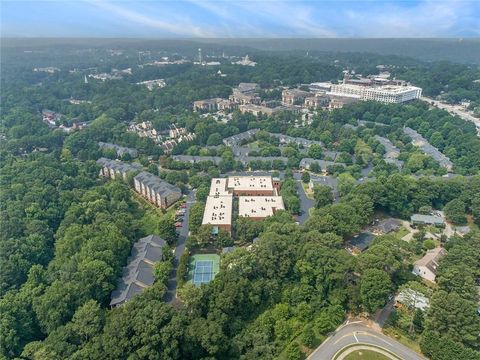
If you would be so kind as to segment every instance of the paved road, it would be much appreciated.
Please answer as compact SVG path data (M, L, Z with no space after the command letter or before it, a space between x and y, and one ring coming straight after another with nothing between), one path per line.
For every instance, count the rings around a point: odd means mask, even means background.
M196 191L194 190L187 193L186 205L187 205L183 223L183 226L179 230L179 234L176 248L174 253L175 257L174 262L174 268L168 281L167 286L167 291L165 295L165 301L177 305L180 303L176 295L177 282L176 277L176 273L178 265L179 260L185 249L185 242L189 232L188 226L189 218L189 213L191 205L195 202Z
M479 135L480 133L480 119L475 117L468 112L457 107L449 104L442 103L442 102L425 97L421 97L421 100L425 101L429 103L433 103L438 108L446 110L462 118L463 120L472 122L476 125Z
M382 329L394 308L395 300L392 298L385 306L376 313L375 317L375 321Z
M363 343L378 346L386 349L395 354L403 360L424 360L425 358L395 340L388 337L368 327L363 322L352 322L339 328L307 358L310 360L331 360L337 352L346 346L357 343Z
M297 193L298 191L300 201L301 213L297 218L299 223L302 224L306 222L306 221L309 217L309 212L310 208L313 208L315 204L315 201L307 197L304 190L303 191L302 183L300 179L302 174L298 172L294 172L294 177L296 181Z

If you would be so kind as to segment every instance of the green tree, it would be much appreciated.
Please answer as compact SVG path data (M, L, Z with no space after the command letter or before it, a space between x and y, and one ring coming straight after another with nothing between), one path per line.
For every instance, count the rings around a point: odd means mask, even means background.
M348 194L354 187L356 183L355 177L354 179L353 176L348 173L343 173L338 176L338 190L341 196L344 196Z
M164 216L159 220L157 230L160 237L164 239L169 243L167 244L174 244L176 241L178 236L176 231L175 222L173 218L166 216Z
M318 208L323 207L329 205L333 203L333 196L331 188L325 185L320 185L316 184L313 189L315 202L315 207Z
M309 169L311 172L316 173L320 173L322 170L320 166L317 162L313 162L310 166Z
M465 224L467 221L465 214L465 210L466 208L465 204L462 200L457 198L452 200L445 205L444 209L445 215L448 219L454 223L459 224Z
M367 269L363 274L360 281L360 294L363 305L368 312L373 313L385 304L392 289L392 283L389 275L383 271L378 269Z
M309 148L308 151L308 155L310 158L317 159L321 159L322 155L322 148L320 145L316 144L312 144Z
M203 203L197 202L192 205L191 205L189 213L189 229L195 234L198 230L202 224L205 205Z
M463 299L460 295L454 292L448 293L443 290L438 290L432 297L430 304L429 316L426 321L426 330L436 331L447 336L454 341L460 342L468 346L474 347L478 347L478 335L480 331L480 325L476 311L476 304L471 301Z
M301 177L301 181L306 184L309 183L310 179L310 175L307 171L303 172Z

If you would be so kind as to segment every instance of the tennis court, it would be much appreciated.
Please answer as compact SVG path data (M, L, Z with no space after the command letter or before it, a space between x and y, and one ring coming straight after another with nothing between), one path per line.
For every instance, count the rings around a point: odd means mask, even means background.
M204 283L207 283L214 279L219 270L219 256L215 254L198 254L191 257L190 266L189 279L194 285L199 286Z

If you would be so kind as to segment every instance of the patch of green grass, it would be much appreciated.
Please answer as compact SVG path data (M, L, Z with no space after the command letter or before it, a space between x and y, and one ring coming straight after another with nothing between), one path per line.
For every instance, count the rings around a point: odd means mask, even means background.
M399 239L401 239L409 233L410 232L406 229L402 227L403 228L399 228L401 229L397 231L394 235Z
M158 230L158 223L160 219L166 216L169 217L173 217L176 210L177 206L173 206L169 208L166 212L150 203L136 193L137 192L132 191L134 195L133 198L138 204L140 208L144 211L143 217L139 220L139 224L145 235L156 234Z
M302 186L303 189L305 193L308 198L314 200L314 196L313 191L310 190L308 184L308 183L301 182Z
M394 339L413 350L418 353L421 353L420 347L419 343L414 340L406 335L402 330L392 326L387 326L382 329L384 334Z
M369 350L359 350L351 353L344 358L346 360L388 360L390 359L386 356L377 352Z
M259 140L255 141L251 143L247 144L247 148L248 147L252 149L260 149L259 142L257 141Z

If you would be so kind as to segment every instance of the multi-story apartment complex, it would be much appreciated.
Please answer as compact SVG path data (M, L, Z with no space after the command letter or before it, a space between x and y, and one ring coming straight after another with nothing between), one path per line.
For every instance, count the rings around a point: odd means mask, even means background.
M401 103L412 100L417 99L421 97L422 89L417 87L411 86L386 85L384 86L373 86L344 83L342 84L334 84L331 86L331 90L329 94L340 96L346 96L366 101L371 100L386 103Z
M274 215L277 210L285 210L283 200L281 196L240 196L239 199L239 217L246 217L255 220L261 220L267 217Z
M305 98L306 98L312 95L311 93L297 89L288 89L282 91L282 104L287 106L304 104Z
M231 232L232 225L233 201L234 196L239 198L239 216L249 217L255 219L261 219L273 215L276 210L284 209L282 198L278 194L280 187L280 180L269 176L231 176L227 178L214 178L211 182L210 192L206 202L202 225L212 225L214 230L222 229Z
M318 93L312 96L311 94L304 99L304 105L309 108L315 108L315 109L323 107L328 107L329 103L330 103L330 99L326 94L322 93Z
M125 163L117 160L113 160L102 157L97 160L97 164L101 165L100 175L107 178L116 179L117 177L121 177L125 180L127 179L127 175L129 172L134 173L142 170L142 165L137 163Z
M157 176L147 172L142 172L134 177L134 187L136 191L151 203L163 209L167 208L177 201L182 196L181 189L164 181Z
M216 111L219 103L225 99L217 98L211 98L213 99L209 99L194 101L193 106L193 110L196 111L205 111L209 112Z

